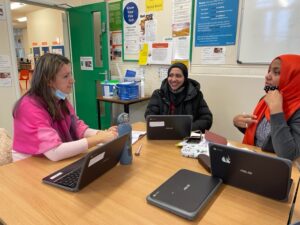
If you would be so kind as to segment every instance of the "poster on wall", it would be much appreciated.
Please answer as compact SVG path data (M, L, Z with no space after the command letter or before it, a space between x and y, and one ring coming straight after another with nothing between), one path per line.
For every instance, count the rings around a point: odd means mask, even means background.
M0 71L0 86L5 87L12 86L12 80L10 72L4 72Z
M187 60L189 59L190 47L190 36L185 36L181 37L174 37L173 40L173 60Z
M222 46L217 46L219 47L204 47L200 49L201 51L201 64L225 64L225 59L226 47Z
M120 61L122 56L122 32L120 31L112 31L114 32L110 32L110 38L111 56L111 60L114 61Z
M143 43L152 41L152 42L156 40L157 22L155 21L154 23L153 18L153 13L147 14L143 13L139 15L139 19L140 35L140 46L143 46Z
M11 64L9 55L0 55L0 68L6 68L11 67Z
M148 64L153 64L170 65L172 60L172 43L166 42L162 42L158 43L150 43L149 46L148 60Z
M52 46L52 53L59 54L59 55L63 55L64 57L64 46L60 45L62 46Z
M84 56L86 57L81 56L80 58L80 62L81 70L93 70L93 57L88 57Z
M34 61L35 62L39 59L41 55L40 51L40 47L33 47L33 51Z
M230 45L234 45L236 41L237 20L238 12L238 6L239 0L217 0L213 1L209 0L197 0L196 5L195 44L196 47L205 46L215 46Z
M6 18L4 5L0 3L0 20L5 20Z
M124 59L131 59L136 60L138 59L139 47L139 28L138 19L139 11L137 3L135 0L124 0L123 3L123 17L124 23L123 21L124 53Z
M40 48L42 49L42 54L43 55L50 52L49 46L44 46Z
M191 15L192 1L190 0L173 0L172 3L172 35L173 37L184 36L189 36L190 34L190 27Z
M162 11L163 9L163 0L146 0L145 4L146 6L146 12Z
M190 39L191 21L192 1L190 0L172 0L172 26L173 48L173 54L172 59L175 60L188 60L190 55Z

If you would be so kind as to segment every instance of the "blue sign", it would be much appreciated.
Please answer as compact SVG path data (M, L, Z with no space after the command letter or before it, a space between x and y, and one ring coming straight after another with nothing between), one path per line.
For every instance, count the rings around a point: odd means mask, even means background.
M213 0L215 1L207 0L197 0L195 34L195 47L206 46L213 46L230 45L234 45L236 41L237 20L238 12L238 6L239 0Z
M124 19L126 22L126 23L130 24L130 25L135 23L137 21L138 17L138 9L137 5L133 2L129 2L124 8L123 15L124 15Z

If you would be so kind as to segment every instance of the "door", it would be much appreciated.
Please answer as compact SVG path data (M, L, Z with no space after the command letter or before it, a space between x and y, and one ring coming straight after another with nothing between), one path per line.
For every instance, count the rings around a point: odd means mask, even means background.
M69 22L70 28L71 54L71 59L73 66L73 70L75 81L75 101L76 111L79 118L83 120L92 128L99 128L98 126L97 93L96 83L105 79L109 79L109 77L105 77L109 70L109 51L108 40L106 2L97 3L68 9ZM110 126L110 112L109 107L105 107L101 114L101 127L104 128Z

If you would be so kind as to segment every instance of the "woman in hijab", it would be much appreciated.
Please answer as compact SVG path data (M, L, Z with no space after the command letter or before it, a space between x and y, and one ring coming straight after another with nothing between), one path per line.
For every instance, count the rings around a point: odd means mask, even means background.
M211 127L213 118L212 114L205 100L204 100L202 92L200 90L200 84L196 81L188 78L188 69L184 64L180 63L174 63L168 70L168 77L162 81L161 87L153 92L152 96L147 107L145 114L145 118L149 115L192 115L193 119L192 130L200 130L203 132Z
M300 55L281 55L273 60L265 77L265 88L266 94L258 103L253 113L248 115L244 114L238 115L234 117L233 122L236 127L245 134L244 136L243 143L260 147L266 151L275 152L278 156L292 160L297 159L300 155Z

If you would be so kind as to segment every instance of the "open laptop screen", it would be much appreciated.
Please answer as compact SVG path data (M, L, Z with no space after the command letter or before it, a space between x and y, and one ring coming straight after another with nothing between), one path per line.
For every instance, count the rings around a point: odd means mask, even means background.
M146 117L147 123L147 138L153 140L180 140L186 137L189 137L191 133L192 127L193 116L191 115L150 115Z
M290 160L250 151L223 145L209 143L209 151L211 163L211 169L212 175L222 179L224 183L244 189L258 194L278 200L287 201L292 181L291 178L291 172L292 164Z

